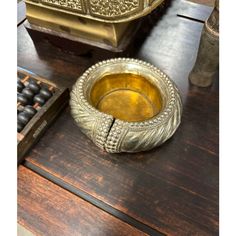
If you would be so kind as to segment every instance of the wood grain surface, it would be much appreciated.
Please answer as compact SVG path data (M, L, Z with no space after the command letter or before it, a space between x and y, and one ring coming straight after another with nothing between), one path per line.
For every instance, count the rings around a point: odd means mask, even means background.
M188 4L178 1L172 1L172 4L164 16L157 22L146 39L142 44L137 43L137 52L136 57L152 63L169 75L179 88L183 99L184 110L181 125L173 137L163 145L148 152L133 154L118 154L114 155L103 152L81 133L71 117L69 107L61 115L27 156L25 165L64 188L102 208L106 211L151 235L159 232L170 235L219 235L219 171L218 144L219 128L218 74L213 87L201 89L188 84L188 75L195 61L201 32L203 24L198 21L178 17L179 4ZM76 56L65 52L45 42L38 43L37 51L22 24L18 28L18 65L28 69L61 85L71 87L84 70L93 64L96 60L93 53L89 56ZM202 15L202 19L208 16Z
M68 236L83 235L81 236L92 235L109 235L116 236L131 235L135 236L148 235L114 217L67 191L50 182L44 178L22 166L18 169L18 222L35 235L54 236L64 235Z

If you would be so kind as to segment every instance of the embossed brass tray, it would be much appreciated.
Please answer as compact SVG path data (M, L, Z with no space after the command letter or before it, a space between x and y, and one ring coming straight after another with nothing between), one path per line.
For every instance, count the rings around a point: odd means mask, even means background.
M145 16L161 4L165 0L25 0L26 6L26 15L32 29L64 38L71 39L113 51L123 51L124 49L135 33L140 25L135 19Z
M45 9L51 9L59 11L57 12L68 13L74 15L81 16L88 19L92 19L98 21L110 23L116 23L127 22L136 19L145 15L149 13L165 0L25 0L26 3L36 6L40 6Z
M148 150L163 143L173 135L180 123L182 111L182 105L180 95L174 83L162 71L147 63L139 60L124 58L118 58L105 61L98 63L90 68L81 76L73 87L71 94L70 106L72 115L78 125L85 134L98 146L108 152L116 153L123 152L136 152Z

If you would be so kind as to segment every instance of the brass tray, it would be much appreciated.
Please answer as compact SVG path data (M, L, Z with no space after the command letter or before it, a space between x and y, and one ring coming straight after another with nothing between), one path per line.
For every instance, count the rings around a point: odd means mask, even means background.
M113 51L124 51L126 48L126 43L128 45L140 26L140 18L148 14L163 2L165 0L85 0L25 0L26 6L26 16L31 28L41 32L47 32L58 37L62 37L68 39L75 38L74 41L79 41L83 43L102 48Z

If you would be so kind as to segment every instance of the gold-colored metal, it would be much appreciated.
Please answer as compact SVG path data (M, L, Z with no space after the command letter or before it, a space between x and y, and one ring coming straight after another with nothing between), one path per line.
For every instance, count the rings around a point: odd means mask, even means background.
M118 58L100 62L90 68L81 76L73 87L71 94L70 106L72 115L78 125L85 134L98 146L104 150L114 153L125 152L136 152L148 150L163 143L173 135L180 123L182 111L182 105L180 95L174 83L162 71L147 63L139 60L124 58Z
M72 0L25 0L26 6L26 11L27 19L31 25L39 30L44 31L48 29L50 33L58 36L58 32L63 34L62 37L71 36L77 37L83 42L93 45L97 43L96 46L109 49L112 47L117 49L121 43L123 38L126 37L126 41L129 40L136 31L139 26L139 24L133 20L137 19L149 13L165 0L157 0L153 1L147 0Z
M148 14L163 2L165 0L25 0L26 5L32 5L41 7L42 11L45 9L49 9L54 10L58 12L64 13L98 21L110 23L116 23L127 22L139 18Z
M121 74L115 74L107 75L102 78L96 82L93 87L90 94L91 104L100 111L111 115L115 118L131 122L136 121L142 121L151 118L160 112L161 108L161 98L159 90L152 84L146 79L142 76L129 73L123 73Z

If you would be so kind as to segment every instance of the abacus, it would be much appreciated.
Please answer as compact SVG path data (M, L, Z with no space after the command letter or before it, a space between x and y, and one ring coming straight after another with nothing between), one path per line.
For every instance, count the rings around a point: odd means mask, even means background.
M37 75L22 68L18 67L17 74L17 142L17 148L18 156L17 160L18 164L22 162L26 153L39 139L46 130L50 124L62 110L67 104L69 100L69 89L60 87L44 78L40 77Z

